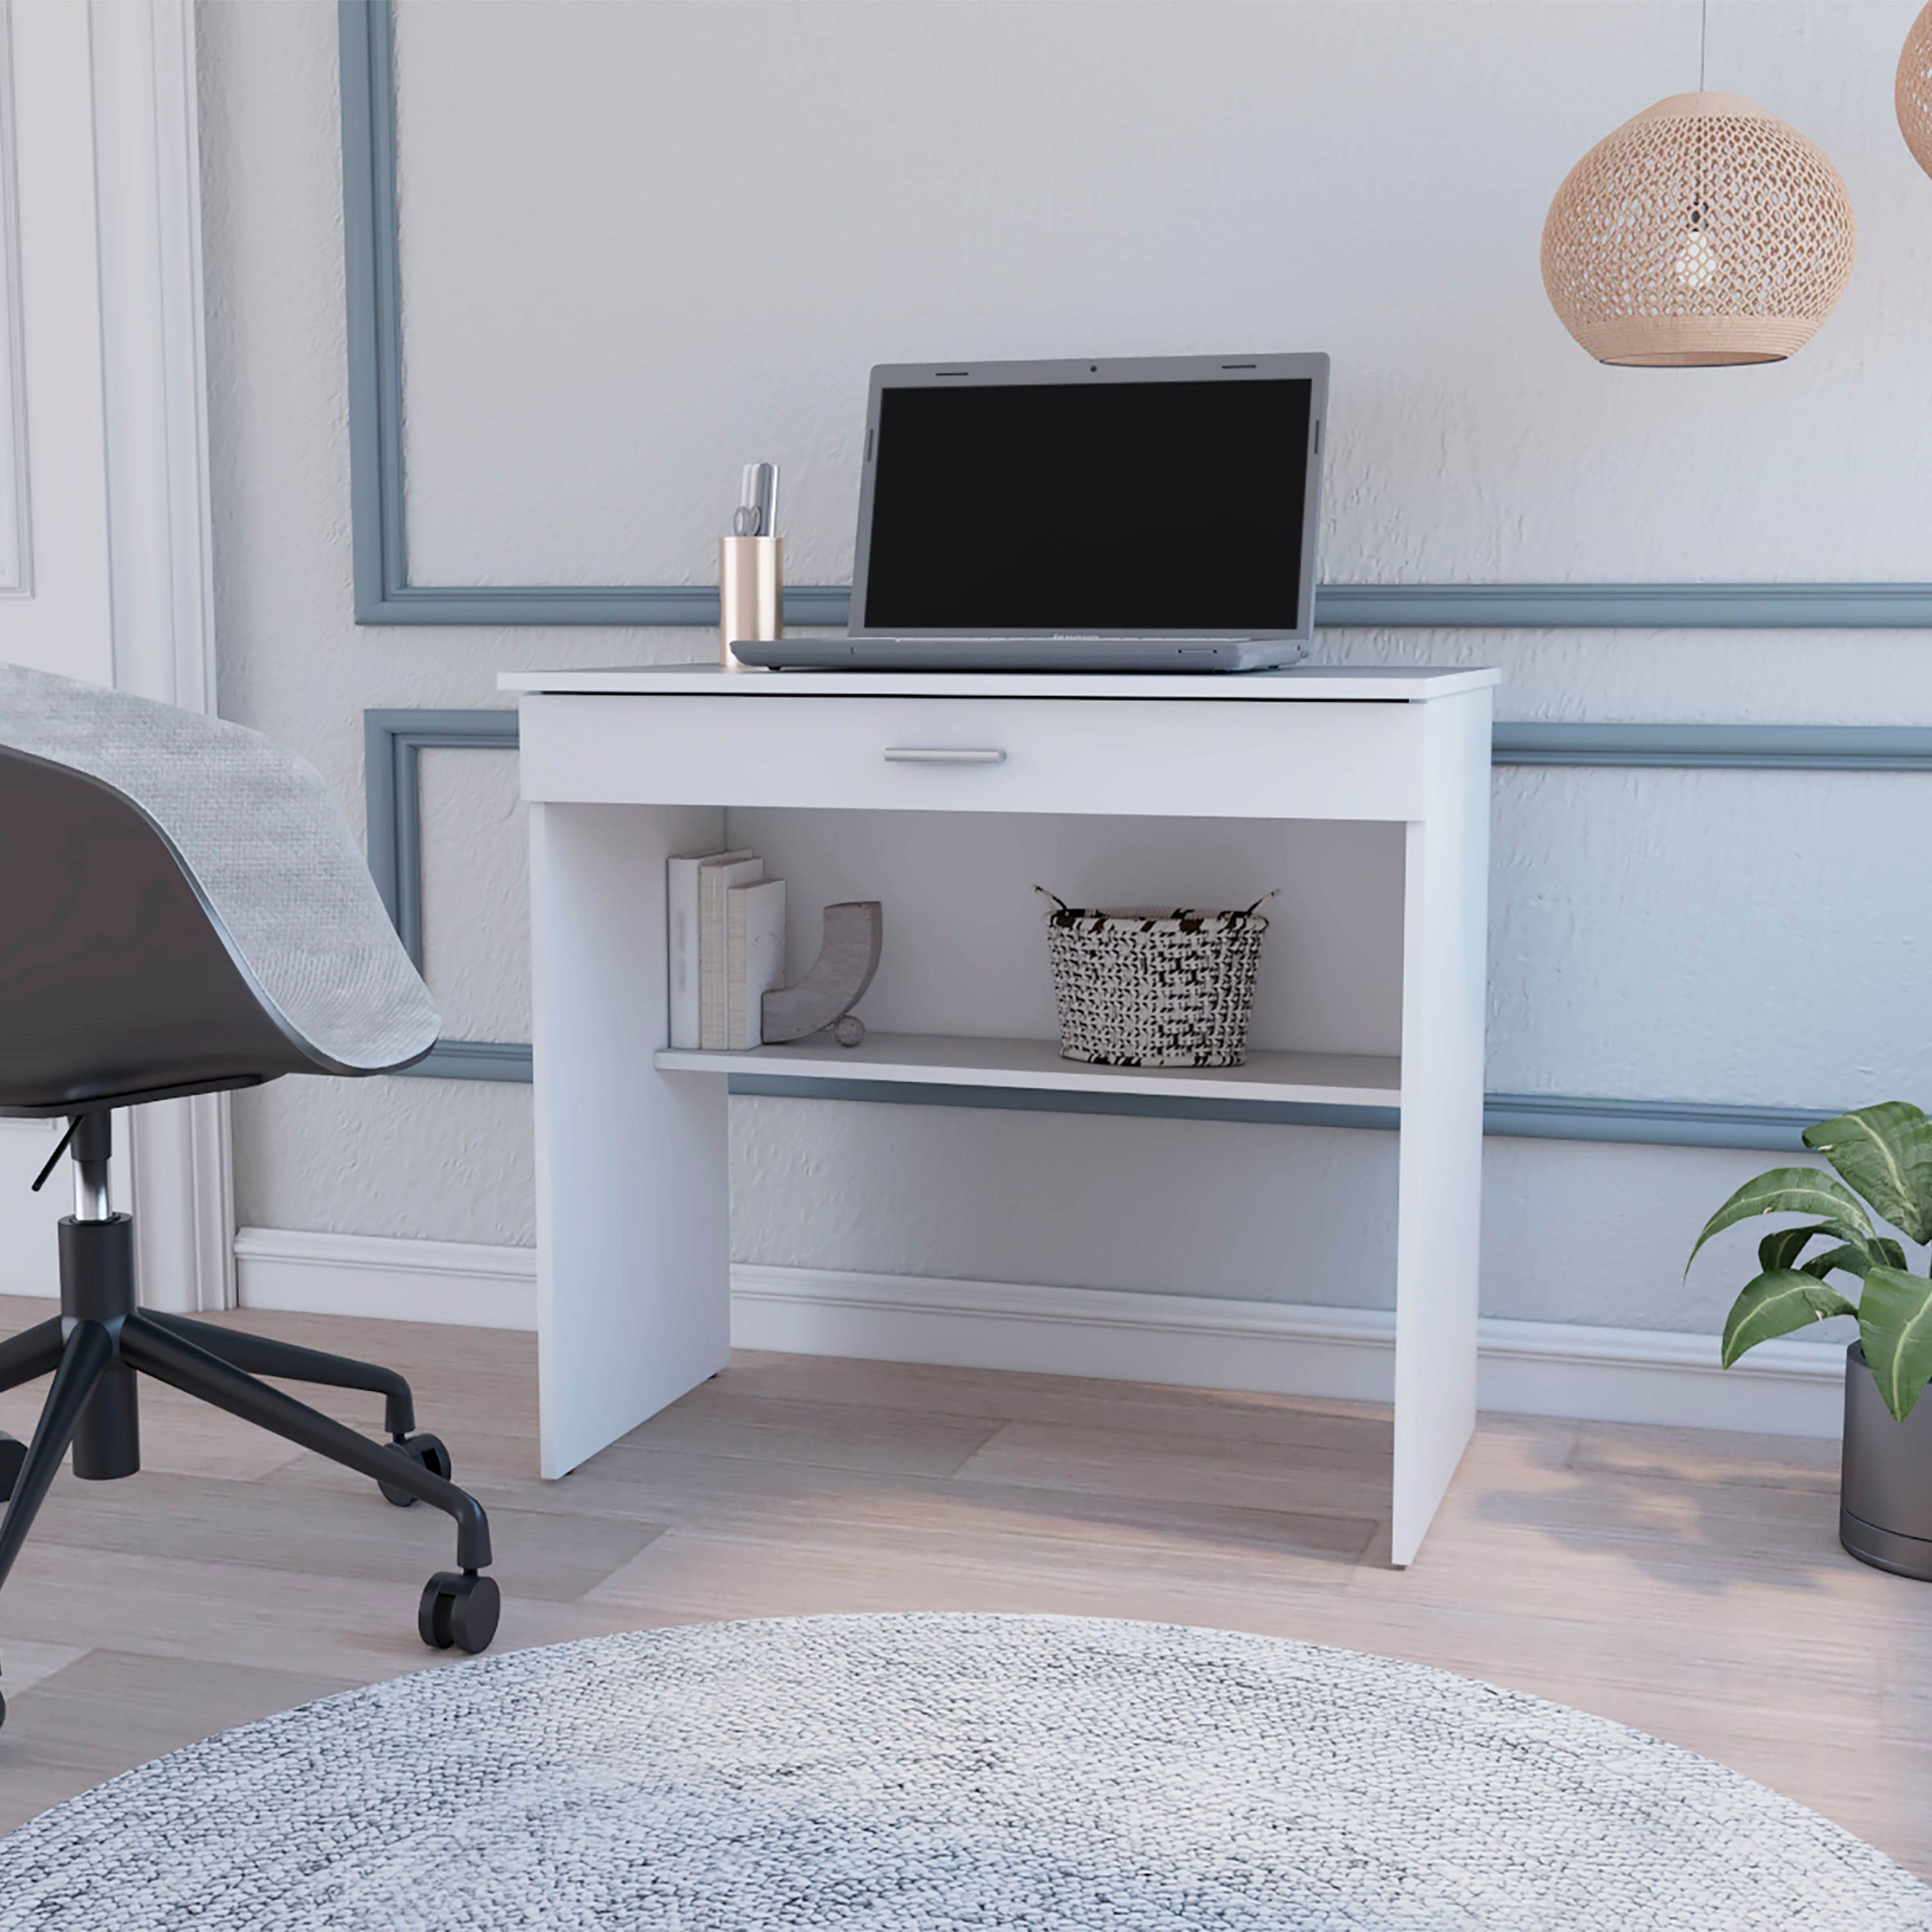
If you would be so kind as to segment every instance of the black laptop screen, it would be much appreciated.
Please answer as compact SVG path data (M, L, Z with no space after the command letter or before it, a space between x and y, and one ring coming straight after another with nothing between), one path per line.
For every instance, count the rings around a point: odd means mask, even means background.
M859 626L878 630L1296 632L1312 387L1306 380L1260 380L891 388L880 397L867 585Z

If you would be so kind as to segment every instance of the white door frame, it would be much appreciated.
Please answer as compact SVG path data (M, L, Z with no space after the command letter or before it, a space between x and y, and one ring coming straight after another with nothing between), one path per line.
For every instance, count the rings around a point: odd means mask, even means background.
M117 687L203 712L217 708L194 19L192 0L89 0L88 10L113 672ZM181 1311L235 1306L230 1111L226 1095L154 1103L128 1114L140 1282L148 1305Z

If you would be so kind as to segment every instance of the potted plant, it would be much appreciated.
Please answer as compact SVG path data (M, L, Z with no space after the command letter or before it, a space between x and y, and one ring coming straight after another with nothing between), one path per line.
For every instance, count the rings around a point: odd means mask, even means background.
M1841 1483L1840 1542L1858 1559L1901 1575L1932 1582L1932 1402L1918 1404L1932 1376L1932 1278L1911 1271L1902 1244L1874 1227L1875 1220L1897 1228L1916 1244L1932 1243L1932 1123L1916 1106L1892 1101L1858 1110L1807 1128L1802 1138L1840 1178L1802 1166L1773 1169L1744 1184L1710 1220L1692 1250L1691 1259L1714 1234L1755 1215L1792 1213L1810 1217L1807 1224L1781 1228L1763 1236L1758 1249L1759 1273L1739 1293L1724 1324L1721 1355L1726 1369L1756 1343L1838 1314L1856 1316L1860 1336L1848 1346ZM1856 1302L1827 1282L1834 1274L1858 1284ZM1808 1257L1805 1250L1820 1240L1832 1244Z

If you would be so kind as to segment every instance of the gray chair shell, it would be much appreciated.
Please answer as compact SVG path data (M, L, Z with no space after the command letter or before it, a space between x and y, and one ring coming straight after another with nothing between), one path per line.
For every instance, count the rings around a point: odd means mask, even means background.
M398 1069L426 1054L440 1030L435 1004L397 937L347 824L313 766L245 728L44 673L0 665L0 1112L48 1113L179 1091L250 1084L290 1072L360 1075Z
M0 1340L0 1392L52 1376L31 1444L0 1432L0 1583L6 1580L66 1456L84 1481L116 1480L140 1470L139 1384L154 1379L370 1479L392 1503L427 1502L454 1522L458 1569L433 1574L418 1604L418 1632L430 1646L480 1651L493 1640L500 1612L486 1512L452 1480L450 1454L437 1437L417 1432L409 1382L390 1369L141 1305L133 1220L110 1199L113 1110L175 1095L250 1086L290 1072L361 1076L404 1066L430 1049L440 1030L435 1006L395 934L346 825L314 770L257 734L231 724L35 671L0 665L0 1114L71 1117L36 1188L66 1150L74 1168L75 1211L58 1224L61 1313ZM377 1442L260 1378L380 1393L389 1441Z

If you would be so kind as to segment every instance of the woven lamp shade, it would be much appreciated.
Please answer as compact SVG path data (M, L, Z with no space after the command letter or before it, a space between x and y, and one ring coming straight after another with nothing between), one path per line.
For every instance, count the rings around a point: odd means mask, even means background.
M1777 362L1796 352L1827 319L1846 288L1856 254L1856 220L1845 184L1819 148L1779 118L1737 95L1707 92L1670 96L1622 125L1582 158L1557 190L1543 231L1542 268L1546 290L1561 320L1582 346L1601 362L1628 366L1694 367Z
M1907 146L1922 169L1932 176L1932 3L1918 15L1904 42L1896 74L1894 98L1898 120Z

